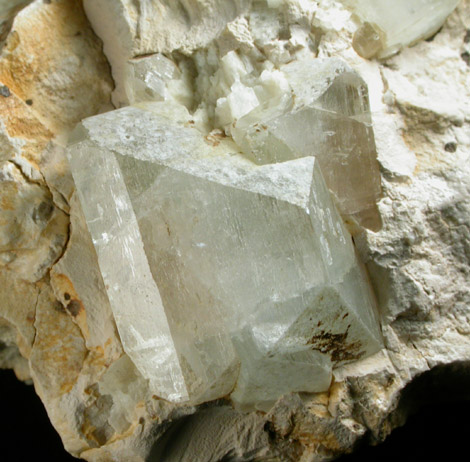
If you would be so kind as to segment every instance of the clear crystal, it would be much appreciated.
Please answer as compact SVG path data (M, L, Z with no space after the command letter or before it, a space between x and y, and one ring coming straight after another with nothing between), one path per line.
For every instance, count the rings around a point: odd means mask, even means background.
M200 402L224 396L234 389L231 398L242 406L263 408L284 393L292 391L321 391L328 388L333 367L375 352L382 347L369 286L356 257L352 243L325 185L315 158L306 157L282 163L258 166L238 153L238 146L226 139L208 141L196 130L139 108L128 107L85 120L75 131L69 153L72 171L125 350L159 396L174 401Z
M231 131L234 139L248 157L258 164L278 162L305 156L316 156L327 184L334 194L340 211L344 217L348 217L373 230L378 230L382 224L376 204L381 194L381 184L366 84L356 73L340 60L335 59L294 61L282 68L292 89L294 103L271 107L260 106L237 121Z
M360 55L367 58L375 56L382 58L392 55L404 47L431 36L440 28L447 17L458 5L459 0L395 0L391 2L387 0L343 0L364 22L363 26L358 30L354 38L353 46Z
M174 62L159 53L148 56L135 58L128 61L127 66L126 85L126 91L128 98L131 103L146 101L163 101L169 98L169 87L172 81L180 77L180 71Z

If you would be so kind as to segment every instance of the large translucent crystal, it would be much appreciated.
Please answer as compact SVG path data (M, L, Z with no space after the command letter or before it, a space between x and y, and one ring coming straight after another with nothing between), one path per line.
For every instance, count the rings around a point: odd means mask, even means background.
M366 279L355 255L351 239L344 227L322 178L317 162L312 156L272 165L258 166L239 154L237 146L229 140L207 140L197 130L143 109L128 107L85 120L75 131L69 151L72 171L125 350L159 396L174 401L202 402L232 393L232 399L242 405L263 408L283 394L292 391L320 391L329 388L332 367L375 352L382 346L374 312L374 302Z
M282 67L293 93L293 103L274 106L260 106L237 121L231 131L234 138L246 155L258 164L278 162L304 156L315 156L318 160L327 185L335 195L341 213L364 226L376 231L380 228L381 222L376 203L382 191L366 84L356 73L340 60L336 59L294 61Z
M360 29L356 32L353 43L355 50L363 57L370 58L376 55L380 58L384 58L395 53L404 47L431 36L440 28L447 17L458 5L459 0L396 0L392 1L388 0L343 0L364 22Z

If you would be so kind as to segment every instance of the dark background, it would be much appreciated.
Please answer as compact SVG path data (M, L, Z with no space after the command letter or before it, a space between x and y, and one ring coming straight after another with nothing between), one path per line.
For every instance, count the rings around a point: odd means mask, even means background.
M360 447L354 454L341 457L338 462L372 462L394 461L392 462L439 460L445 461L468 460L468 444L470 440L470 401L456 401L449 403L442 403L424 407L416 414L410 418L405 426L394 430L385 443L375 447ZM59 437L50 423L43 405L35 393L34 388L18 381L11 370L0 370L0 403L1 407L0 434L0 461L5 462L30 462L38 460L45 460L49 462L79 461L66 453Z

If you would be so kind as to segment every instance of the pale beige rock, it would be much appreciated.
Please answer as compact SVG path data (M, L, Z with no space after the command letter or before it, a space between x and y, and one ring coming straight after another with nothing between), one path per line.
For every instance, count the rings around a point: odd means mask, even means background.
M53 135L38 119L31 108L7 87L9 96L0 96L0 129L2 144L0 151L0 160L6 160L19 159L20 155L23 161L27 161L32 169L37 169L39 161L41 157L41 153ZM0 77L1 84L3 84L2 77Z
M8 161L0 164L0 197L3 205L0 211L0 265L16 273L21 279L34 282L42 278L60 256L63 248L68 238L68 217L61 210L54 206L51 195L44 185L28 182L21 170L15 163Z
M212 460L223 460L229 446L233 457L243 457L248 452L254 460L268 456L271 452L268 448L268 435L264 430L265 420L261 415L254 413L247 414L235 411L230 406L222 406L204 410L188 418L183 431L179 432L166 443L164 451L165 459L169 462L189 462L195 454L200 454L198 462L208 462ZM204 453L200 452L200 447L206 447Z
M388 88L388 97L390 102L403 117L404 140L417 156L417 164L416 169L420 172L437 172L453 167L466 160L466 149L470 142L467 125L470 115L470 68L464 59L466 50L465 35L462 31L470 28L470 7L463 7L449 19L448 23L432 42L422 42L391 59L391 67L383 70L383 79ZM448 85L451 80L454 84Z
M74 191L74 186L70 172L68 163L64 154L64 146L57 141L51 141L41 153L41 158L39 164L40 171L52 195L55 205L68 214L70 213L70 205Z
M76 385L87 358L87 352L84 340L79 328L74 324L72 317L55 297L50 287L45 284L40 284L34 324L36 335L29 359L31 373L35 386L36 391L43 401L53 425L59 429L67 447L71 450L78 448L84 449L87 445L79 429L81 417L75 414L73 402L68 399L69 393Z
M11 330L10 340L15 343L19 351L25 358L29 357L35 334L34 322L35 320L35 311L38 299L38 289L33 285L25 281L19 280L14 272L2 269L0 272L0 287L8 287L8 291L5 290L1 291L0 300L0 304L2 308L0 318L3 329L7 329ZM8 333L2 331L1 338L3 342L9 337Z
M83 419L77 415L76 404L79 396L87 396L83 390L97 380L105 366L120 356L120 345L110 322L101 337L101 330L89 329L82 301L76 298L73 304L62 305L53 292L49 280L51 266L64 252L69 236L69 202L74 187L67 176L67 166L60 159L60 150L53 144L48 150L48 156L43 156L46 147L53 137L70 128L84 116L109 107L112 82L106 60L102 56L100 42L90 29L79 3L71 1L36 2L16 18L6 44L0 55L0 160L2 171L0 181L1 258L0 277L0 365L13 368L21 380L33 380L53 422L69 450L78 454L93 444L83 436L80 426ZM83 332L90 332L89 346L87 350ZM66 274L66 258L60 269ZM97 427L92 417L89 426ZM100 313L106 318L106 311L96 309Z
M80 3L73 0L60 0L52 2L35 2L17 16L10 34L0 57L0 81L4 84L23 101L27 102L40 121L49 129L55 133L61 130L73 128L74 124L83 118L109 108L109 97L112 86L108 65L101 53L101 44L90 27Z
M83 337L77 326L72 322L72 318L67 313L67 308L57 301L53 293L48 286L43 285L40 289L36 310L34 324L36 333L30 357L30 362L36 385L41 389L43 395L61 395L69 392L76 382L83 366L86 354L86 349ZM68 310L73 317L78 314L71 311L69 306ZM55 370L61 370L60 374L56 374Z

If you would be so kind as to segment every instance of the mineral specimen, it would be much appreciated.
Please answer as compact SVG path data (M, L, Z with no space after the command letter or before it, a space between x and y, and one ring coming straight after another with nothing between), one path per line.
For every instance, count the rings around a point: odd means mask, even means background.
M458 5L459 0L395 0L392 5L388 0L342 0L346 5L350 6L363 21L363 25L357 30L353 43L354 49L363 57L370 58L376 55L382 59L395 53L404 47L431 36L440 28L447 17Z
M374 301L355 255L351 239L344 227L322 178L317 161L311 157L259 167L239 154L237 146L229 140L207 141L197 129L178 124L147 110L129 107L85 120L75 131L69 154L72 171L124 347L143 375L149 379L156 394L168 400L200 402L226 395L236 386L231 398L240 405L264 407L288 391L321 391L328 388L333 367L378 351L382 347L374 311Z
M13 368L19 379L32 382L68 452L89 462L210 462L231 460L319 462L353 450L359 441L378 443L406 416L406 404L428 398L431 405L456 393L439 395L440 384L462 391L470 356L469 220L470 154L470 0L462 0L436 34L384 60L363 57L388 57L387 40L401 29L398 47L414 42L422 25L431 34L437 27L435 13L448 2L367 2L362 14L338 0L38 0L18 12L24 0L0 0L0 328L0 367ZM319 241L305 196L285 193L288 185L295 191L315 190L326 210L333 210L328 194L319 194L318 163L332 190L329 168L318 154L325 142L331 152L348 152L348 138L339 129L343 120L361 140L360 146L376 150L383 189L378 205L383 225L379 231L349 226L349 219L367 223L341 206L361 261L365 262L378 302L379 321L385 348L374 354L360 356L365 342L374 343L359 325L369 319L361 269L355 269L356 284L339 264L323 283L308 268L314 259L327 274L325 259L311 256ZM288 160L256 164L243 138L262 136L241 124L258 111L264 120L286 116L299 145L307 137L301 114L310 112L312 124L329 114L336 131L334 146L319 128L308 155L297 152ZM312 77L329 62L340 71L318 79L313 88L329 98L349 87L353 94L367 83L376 148L366 142L370 122L355 102L351 116L336 101L333 112L312 100L302 108ZM110 258L93 242L78 195L86 196L87 209L104 205L100 230L116 241L130 225L142 239L130 255L141 258L142 266L127 265L120 246ZM106 115L115 132L103 133L103 116L85 122L84 137L71 150L82 150L92 189L75 186L63 148L69 133L81 119L128 105L161 113L161 117L130 108L121 122L119 110ZM99 187L109 190L112 179L123 185L128 211L135 219L114 227L116 196L94 194ZM362 187L376 184L361 165L341 171L342 182ZM38 446L9 444L6 460L29 460ZM333 236L333 263L347 262L351 251ZM166 327L168 363L164 363L164 351L151 346L156 332ZM147 291L153 282L154 307L131 291L139 280ZM147 336L149 351L132 351L131 337ZM131 270L147 269L150 283L132 276ZM116 166L116 179L99 163L104 159ZM258 176L266 191L256 191L248 181ZM174 377L160 380L166 366L175 369ZM153 352L164 364L145 363ZM249 183L234 188L241 174ZM239 236L246 249L229 240ZM183 166L184 152L194 157ZM335 189L335 201L347 200ZM342 273L350 288L338 283ZM153 159L147 162L139 158L141 152ZM229 169L230 180L220 180ZM9 424L7 439L15 432Z
M292 100L285 99L275 106L260 105L233 123L232 135L247 156L257 163L262 164L282 161L303 156L313 156L317 158L328 186L335 195L341 213L365 226L376 231L382 224L376 205L381 193L380 177L366 85L359 75L339 59L297 61L280 68L286 77L293 94Z

